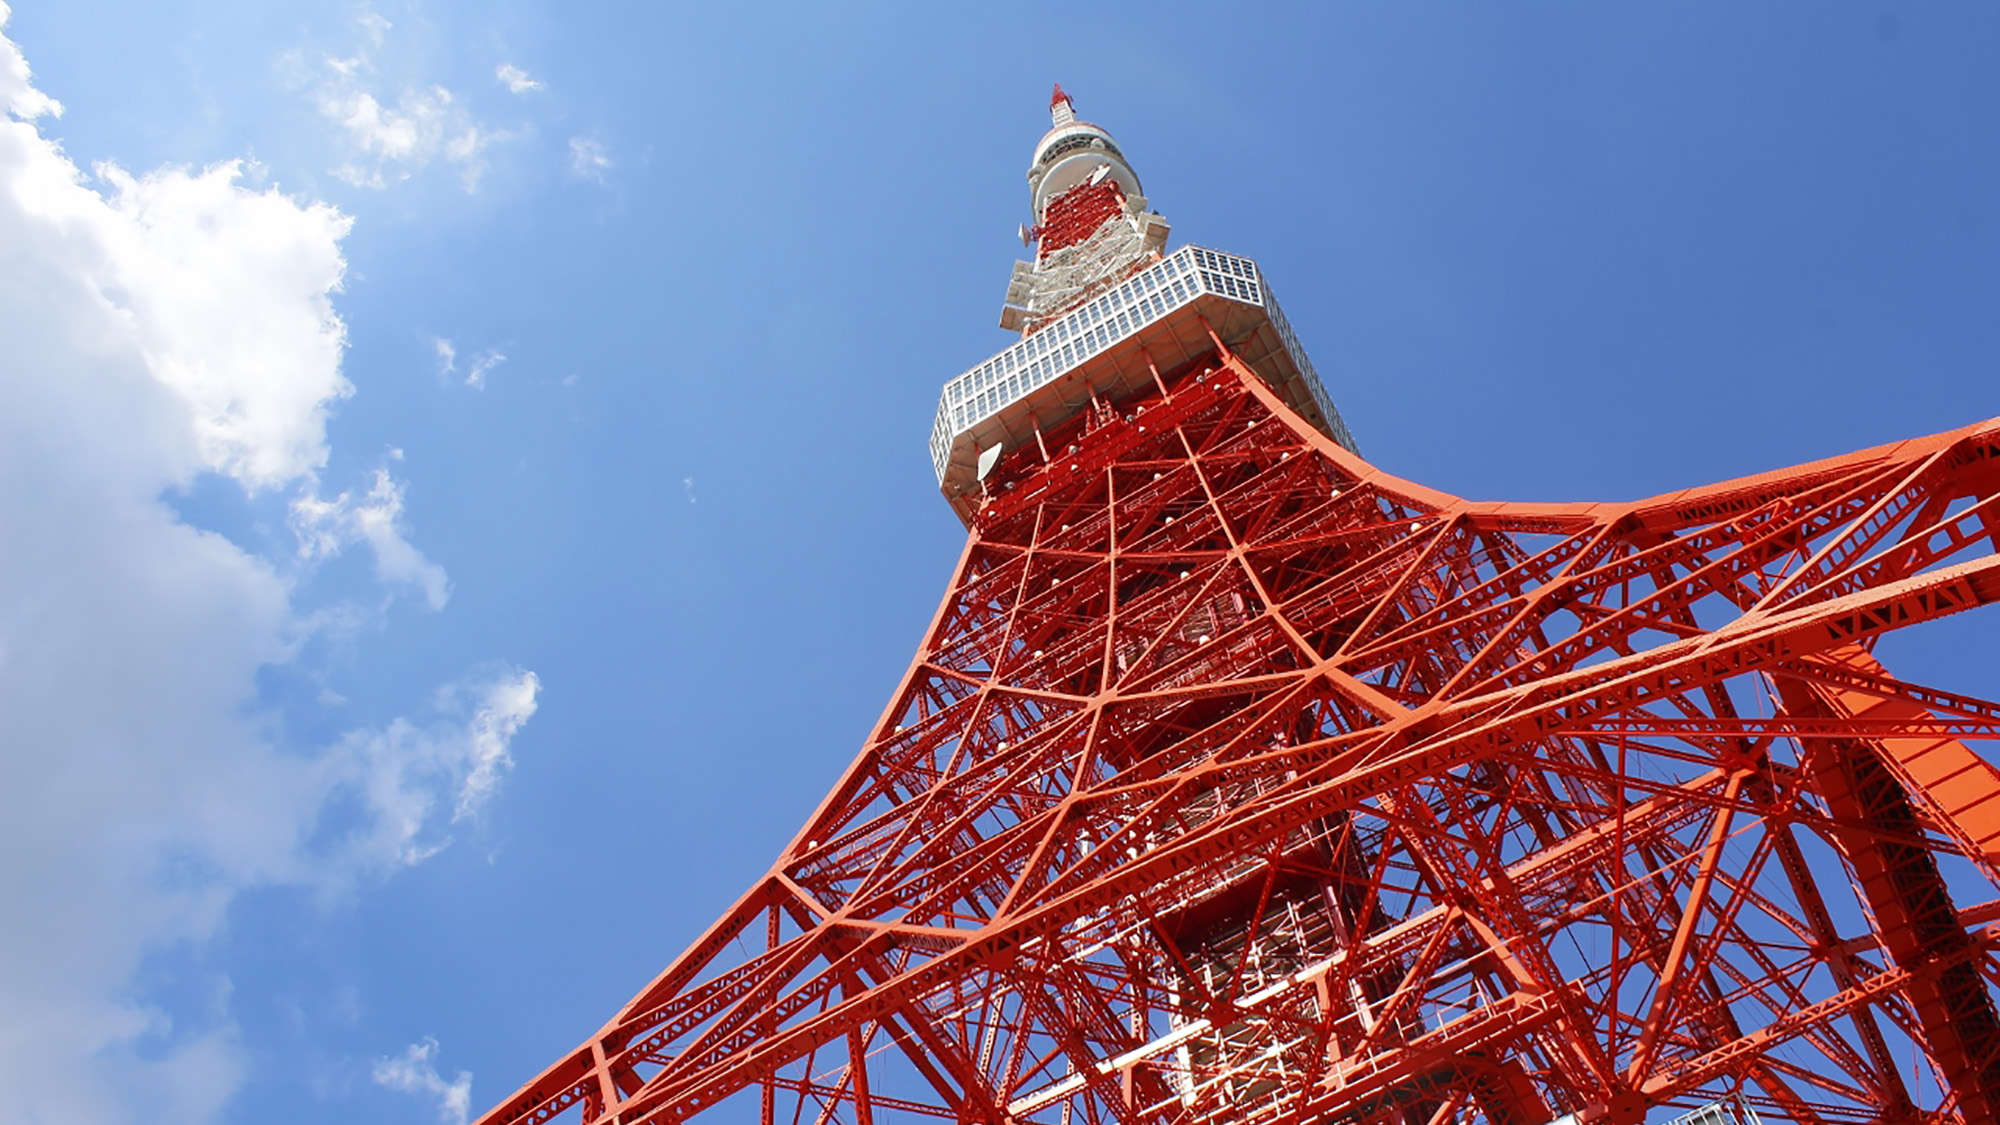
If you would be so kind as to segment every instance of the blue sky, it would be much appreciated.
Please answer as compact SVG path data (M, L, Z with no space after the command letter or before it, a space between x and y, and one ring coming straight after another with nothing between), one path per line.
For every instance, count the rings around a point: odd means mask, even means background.
M1391 471L1471 497L1633 498L1969 423L2000 412L2000 9L1969 4L848 5L623 5L68 0L19 4L2 30L33 74L2 65L11 112L0 157L0 735L0 1077L0 1101L31 1122L453 1121L492 1102L596 1027L763 869L857 747L909 659L962 542L924 453L938 385L1007 342L994 325L1028 201L1022 175L1055 79L1120 140L1176 237L1258 258L1367 455ZM1991 622L1967 618L1889 651L1904 675L2000 693Z

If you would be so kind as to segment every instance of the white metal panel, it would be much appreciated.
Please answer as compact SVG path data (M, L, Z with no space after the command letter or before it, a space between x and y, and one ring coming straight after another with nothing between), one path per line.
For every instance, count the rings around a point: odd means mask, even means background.
M929 445L940 484L945 483L956 454L974 455L961 439L980 429L979 445L989 445L1002 432L1018 428L1006 423L1015 415L1038 409L1036 423L1047 428L1074 412L1078 388L1038 394L1128 341L1169 319L1171 314L1199 300L1218 298L1243 311L1223 318L1248 349L1244 358L1316 422L1350 449L1353 441L1253 260L1202 247L1184 246L944 385ZM1201 341L1189 340L1188 346L1199 351ZM1129 374L1113 381L1129 383Z

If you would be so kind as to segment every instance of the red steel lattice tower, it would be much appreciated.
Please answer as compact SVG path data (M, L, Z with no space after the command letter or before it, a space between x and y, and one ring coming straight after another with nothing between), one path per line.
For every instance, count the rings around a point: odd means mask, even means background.
M1112 137L1075 116L1060 88L1032 165L1036 258L1016 268L1003 321L1021 340L945 386L931 447L944 493L971 533L934 623L863 751L768 874L604 1027L481 1119L483 1123L761 1121L767 1125L1241 1123L1926 1122L2000 1122L2000 772L1968 743L2000 737L2000 704L1897 678L1871 655L1880 635L2000 599L2000 421L1627 504L1473 503L1395 478L1361 460L1254 263L1195 246L1174 250Z

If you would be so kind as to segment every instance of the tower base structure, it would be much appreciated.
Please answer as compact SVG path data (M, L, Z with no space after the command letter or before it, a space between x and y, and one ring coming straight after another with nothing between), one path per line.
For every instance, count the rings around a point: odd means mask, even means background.
M481 1123L759 1121L765 1125L1279 1123L1819 1122L2000 1122L2000 772L1968 743L2000 738L2000 704L1894 677L1872 654L1882 635L2000 599L2000 421L1633 503L1470 502L1390 476L1327 436L1217 335L1208 349L994 457L957 505L971 521L967 545L921 648L859 756L764 878L602 1029L480 1119Z

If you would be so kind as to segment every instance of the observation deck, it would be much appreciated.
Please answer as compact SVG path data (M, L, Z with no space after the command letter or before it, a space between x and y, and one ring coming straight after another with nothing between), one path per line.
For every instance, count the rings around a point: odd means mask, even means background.
M1169 372L1216 349L1210 332L1276 390L1308 422L1351 451L1356 446L1254 260L1198 246L1183 246L945 384L929 444L942 492L963 515L980 487L981 455L997 447L1014 449L1087 407L1094 396L1114 403L1153 383L1153 371Z

